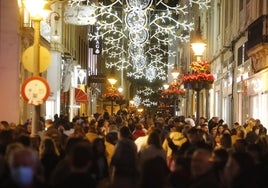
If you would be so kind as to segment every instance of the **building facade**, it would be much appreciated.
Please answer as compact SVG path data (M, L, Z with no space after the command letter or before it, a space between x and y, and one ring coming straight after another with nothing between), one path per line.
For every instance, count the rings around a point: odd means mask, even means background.
M268 30L267 26L268 0L243 0L237 1L227 0L221 1L219 0L211 2L211 7L207 16L207 31L206 35L208 42L207 56L212 64L214 74L216 78L213 89L210 96L211 103L210 110L210 116L220 116L230 126L235 122L244 123L250 118L260 119L263 124L267 127L268 123L266 112L268 107L267 89L267 70L268 60L267 45L268 43L267 38Z
M87 114L88 109L84 102L77 101L75 97L75 88L79 88L85 92L87 87L86 76L80 84L77 79L80 70L87 72L89 48L88 39L88 27L79 27L75 25L66 24L64 20L64 8L67 2L63 1L49 1L50 9L49 15L40 22L40 45L49 51L50 55L50 64L47 69L39 74L49 82L50 91L49 96L46 102L40 106L39 112L41 117L53 119L54 114L71 114L71 118L76 115ZM34 42L34 23L31 21L29 13L24 6L23 1L12 0L10 1L1 1L0 5L1 11L1 17L0 21L1 27L0 33L1 45L0 66L1 77L0 81L1 85L1 103L0 119L16 123L24 123L27 119L31 119L33 115L33 106L24 101L21 95L21 87L24 81L34 74L27 70L23 61L22 57L26 49L32 46ZM41 54L40 63L42 60L42 49Z

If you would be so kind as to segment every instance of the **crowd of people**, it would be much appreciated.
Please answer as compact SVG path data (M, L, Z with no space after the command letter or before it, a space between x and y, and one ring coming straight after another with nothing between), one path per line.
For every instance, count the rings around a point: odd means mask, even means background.
M51 188L57 187L98 188L145 188L149 187L160 188L202 188L206 187L217 188L261 188L268 187L268 140L267 131L260 120L251 118L244 123L235 122L231 125L227 125L222 118L216 117L209 119L202 117L196 120L185 116L165 117L157 115L136 116L125 111L112 115L107 112L96 114L92 117L75 117L71 123L64 115L55 115L54 119L40 120L40 131L38 135L31 135L31 120L26 121L23 125L18 125L5 121L0 121L0 188L40 188L44 187Z

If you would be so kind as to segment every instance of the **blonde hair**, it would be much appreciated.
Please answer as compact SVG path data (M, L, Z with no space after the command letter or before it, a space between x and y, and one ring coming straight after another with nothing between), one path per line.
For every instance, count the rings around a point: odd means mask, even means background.
M253 127L256 123L256 120L252 118L251 117L248 121L248 123L246 127L246 133L250 132L250 130L251 132Z

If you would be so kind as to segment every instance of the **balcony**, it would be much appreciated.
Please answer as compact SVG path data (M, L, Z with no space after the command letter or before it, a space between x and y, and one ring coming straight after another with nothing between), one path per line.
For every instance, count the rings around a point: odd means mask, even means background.
M266 68L268 68L268 21L268 15L263 15L253 22L248 28L248 37L247 50L247 54L252 60L252 66L253 70L255 73L260 71Z
M267 28L268 20L268 15L264 15L255 20L250 26L249 24L248 31L248 50L249 50L259 44L264 43L268 43L268 26Z

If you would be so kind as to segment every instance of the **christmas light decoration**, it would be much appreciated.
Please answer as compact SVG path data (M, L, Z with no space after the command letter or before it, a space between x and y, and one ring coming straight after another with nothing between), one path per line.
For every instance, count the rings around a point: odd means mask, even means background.
M147 107L153 106L157 106L157 102L151 101L149 100L151 99L144 99L142 102L143 105Z
M195 5L201 8L208 8L208 5L211 0L195 0L181 1L175 4L165 0L159 0L155 2L152 0L121 0L105 1L105 3L101 1L95 2L88 0L70 0L66 8L67 23L80 25L85 24L93 24L92 18L94 14L96 28L94 32L89 33L89 40L102 40L102 54L106 56L105 61L106 68L116 67L117 70L127 69L127 76L136 79L147 79L150 83L157 79L166 80L166 71L170 66L164 56L168 56L175 57L176 51L168 50L168 46L177 45L173 42L177 40L184 42L189 41L189 34L193 29L194 24L189 19L188 15L190 8ZM91 11L86 15L78 11L87 9Z
M142 101L140 96L136 95L133 97L134 104L132 104L136 107L138 107L141 103Z
M153 94L154 92L154 90L153 89L149 87L145 87L145 88L141 90L137 90L137 94L142 94L146 96L149 96Z

